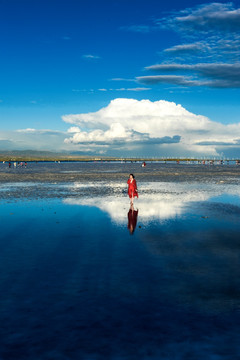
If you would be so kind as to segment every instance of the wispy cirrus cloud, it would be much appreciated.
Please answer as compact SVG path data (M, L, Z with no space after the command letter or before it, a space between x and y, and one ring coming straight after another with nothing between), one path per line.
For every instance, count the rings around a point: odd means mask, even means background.
M151 88L141 87L137 87L133 88L120 88L114 89L112 90L119 91L127 91L138 92L151 90Z
M114 81L118 81L131 82L135 82L135 80L130 78L131 79L127 78L123 78L117 77L119 78L113 78L109 80Z
M76 92L93 92L97 91L104 92L112 92L117 91L115 92L123 91L128 92L126 91L135 92L139 92L151 90L151 88L147 87L136 87L130 88L123 87L119 88L100 88L95 90L93 89L88 89L90 90L84 89L74 89L71 91ZM133 81L133 82L137 82L136 81L135 79L131 81Z
M138 77L136 78L138 82L144 84L148 85L163 84L168 84L186 86L192 87L197 86L209 86L209 82L205 82L197 80L192 79L191 77L174 75L154 75L152 76L146 76Z
M238 63L233 64L221 63L209 63L187 64L178 64L174 63L166 64L159 64L153 65L146 67L146 70L151 70L156 72L163 71L179 71L183 70L192 71L196 71L205 75L213 74L220 78L223 78L231 76L240 76L240 62Z
M160 64L152 65L145 68L151 71L160 73L179 72L190 72L192 76L180 75L153 75L147 76L137 77L138 82L148 85L151 84L170 83L171 84L189 86L205 86L217 88L240 88L240 63L231 64L223 63L209 63L187 64L183 64L172 63L168 64Z
M176 45L170 48L164 49L164 52L170 54L181 54L198 53L204 50L204 46L202 43L198 42L196 42L196 43Z
M82 58L86 59L95 60L102 58L101 57L97 55L89 54L84 54L86 55L82 55Z
M212 3L199 5L193 8L188 8L163 19L156 20L157 25L162 28L166 28L176 30L183 32L189 32L189 30L195 30L199 31L203 34L209 34L209 32L232 32L234 33L240 31L240 9L235 9L233 2L224 3L220 3L214 2Z
M148 76L136 77L140 84L141 83L146 85L167 84L178 85L188 87L197 87L222 88L240 88L240 81L239 79L233 80L200 80L192 78L192 77L172 75L157 75L155 76Z
M169 84L188 87L232 88L240 87L240 9L236 7L233 3L227 2L225 3L214 2L207 4L203 4L172 13L165 17L154 20L151 25L146 25L148 32L153 31L170 30L176 32L180 38L180 43L168 48L163 49L158 53L161 60L159 64L148 66L144 69L156 73L145 76L139 76L135 79L141 84L147 85L162 84ZM131 32L131 26L127 29Z
M240 27L240 8L235 8L233 3L211 3L209 4L205 4L183 10L158 21L157 23L161 29L167 29L178 32L178 33L184 41L183 43L169 49L165 49L164 52L168 54L172 53L172 55L181 52L192 53L195 51L196 56L214 58L235 61L239 59L240 51L240 37L239 33ZM198 54L198 46L204 53Z
M165 17L157 18L148 24L134 24L120 27L120 30L135 32L146 33L153 31L166 30L171 30L181 32L182 36L189 38L195 37L200 35L205 36L211 36L217 32L229 33L238 33L240 29L240 8L236 8L232 2L223 3L213 2L212 3L196 5L196 6L178 11L174 11ZM190 31L198 31L198 34Z

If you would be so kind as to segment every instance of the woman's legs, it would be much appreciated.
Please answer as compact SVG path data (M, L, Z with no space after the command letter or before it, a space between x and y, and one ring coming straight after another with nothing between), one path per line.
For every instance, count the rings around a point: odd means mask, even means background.
M133 193L132 191L132 195L130 199L130 204L133 205L133 200L134 198Z

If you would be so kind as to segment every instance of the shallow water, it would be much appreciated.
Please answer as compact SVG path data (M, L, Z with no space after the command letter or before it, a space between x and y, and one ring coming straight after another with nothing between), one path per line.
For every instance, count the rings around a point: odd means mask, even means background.
M134 172L145 174L152 174L156 171L163 170L167 173L174 171L199 171L203 174L207 171L212 171L215 173L222 173L222 172L235 169L235 171L240 172L240 166L233 161L226 162L221 165L216 162L215 165L203 164L199 164L195 162L190 163L182 162L178 164L172 160L165 164L163 161L155 162L147 162L146 167L142 167L140 162L101 162L59 162L38 162L28 162L26 167L24 166L18 166L14 167L13 162L9 169L8 162L4 163L0 162L0 173L6 172L9 173L21 174L28 173L49 173L47 172L72 174L77 173L82 174L89 173L89 174L98 172L102 173L111 174L122 172L121 173L127 172L126 173Z
M102 181L90 186L84 182L57 184L16 183L3 185L1 189L0 214L1 231L0 236L0 359L84 359L88 360L117 359L197 359L238 359L240 355L240 272L239 268L240 232L240 191L237 185L231 183L191 183L139 182L139 198L130 212L125 183L114 181L109 183Z

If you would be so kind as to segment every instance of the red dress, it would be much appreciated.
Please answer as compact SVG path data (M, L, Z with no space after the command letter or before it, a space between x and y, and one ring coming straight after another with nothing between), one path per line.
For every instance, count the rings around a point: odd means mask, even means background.
M138 198L137 186L135 178L134 180L133 178L132 183L130 179L129 178L127 182L128 186L128 192L129 198L133 198L132 197L134 198L136 196Z

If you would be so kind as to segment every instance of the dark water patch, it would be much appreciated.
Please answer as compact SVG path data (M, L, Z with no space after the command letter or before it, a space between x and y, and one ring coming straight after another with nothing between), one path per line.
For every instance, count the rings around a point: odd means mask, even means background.
M0 237L0 358L5 359L182 359L236 359L240 356L239 335L240 313L239 298L239 224L232 220L232 212L227 212L223 222L216 215L222 212L210 207L208 202L190 206L173 218L142 222L140 209L136 229L132 237L127 228L127 209L124 223L112 221L111 214L98 208L98 197L94 206L72 205L49 199L37 201L10 203L2 202L0 209L1 232ZM208 218L204 220L201 215L207 212Z

